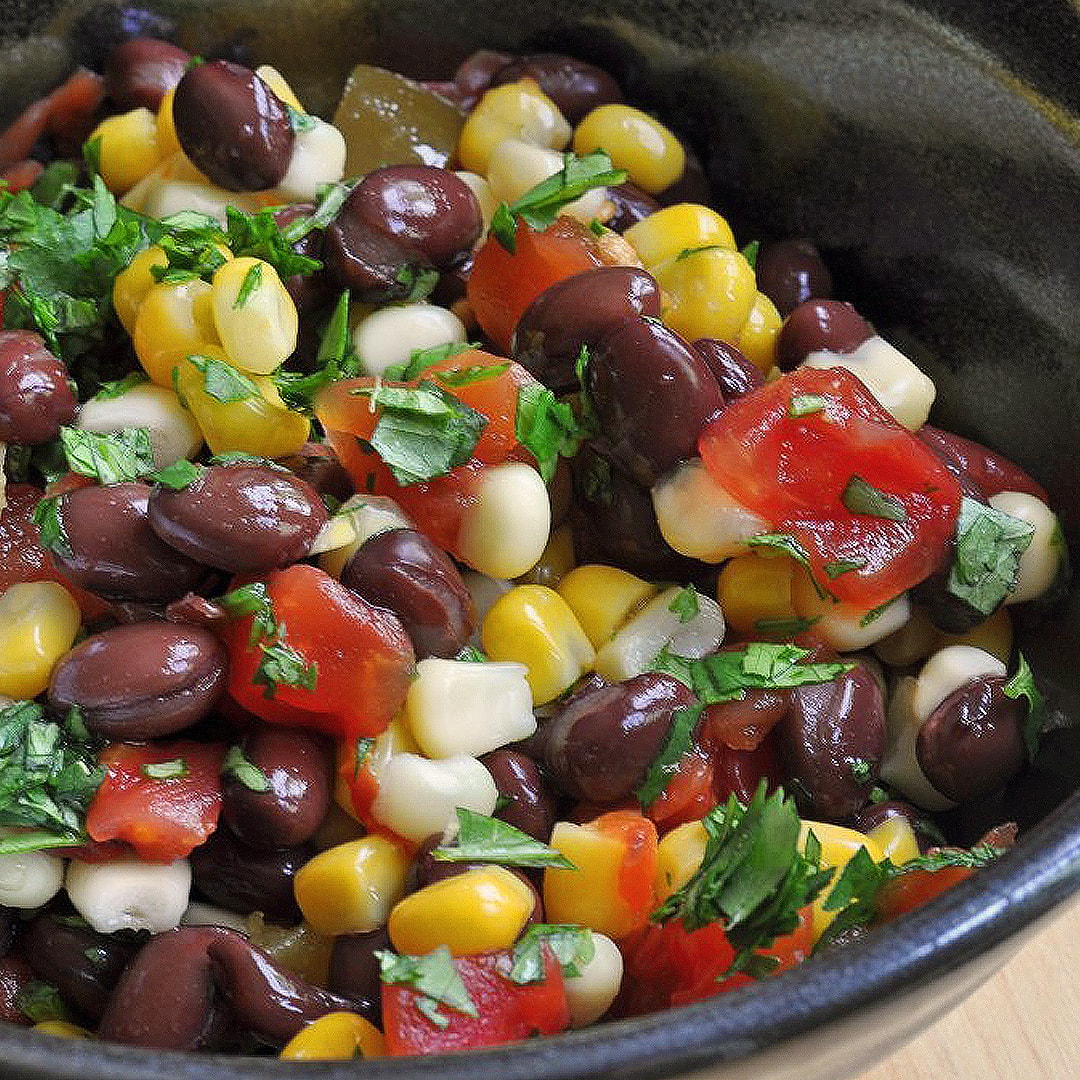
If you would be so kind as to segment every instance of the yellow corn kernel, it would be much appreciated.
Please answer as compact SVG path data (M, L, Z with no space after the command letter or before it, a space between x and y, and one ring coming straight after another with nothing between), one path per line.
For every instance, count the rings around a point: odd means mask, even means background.
M155 283L146 291L136 316L132 337L137 357L152 381L167 388L173 385L173 369L187 356L194 353L209 353L218 342L211 304L212 291L210 285L199 278L177 283Z
M1011 616L1007 608L1001 607L983 622L963 634L955 635L937 632L937 640L926 655L949 645L957 644L974 646L988 652L1003 662L1008 663L1012 651L1013 632Z
M261 260L245 256L228 261L214 272L212 284L212 311L218 336L233 366L249 374L269 375L295 350L298 332L298 317L294 303L273 266Z
M521 579L522 583L537 584L555 588L559 583L575 566L575 556L572 527L567 524L553 530L538 563Z
M391 910L404 893L408 864L401 848L382 836L370 835L322 852L306 863L296 874L294 884L296 899L305 919L316 932L330 936L375 930L385 922Z
M751 552L733 558L726 563L718 576L717 597L728 626L741 637L751 639L791 636L784 633L783 623L789 624L797 617L793 597L793 580L795 564L787 557L770 557ZM780 634L770 634L770 625L776 625Z
M909 821L901 815L894 815L887 818L868 832L867 837L894 865L899 865L919 857L920 853L917 837Z
M714 246L733 251L738 250L733 233L726 220L714 210L704 205L691 203L679 203L659 210L627 229L623 235L636 251L646 267L651 268L675 258L685 251Z
M264 64L255 69L255 73L271 90L280 100L295 110L302 113L306 111L298 98L282 74L272 66Z
M653 267L652 271L665 294L664 323L690 341L707 336L734 344L749 316L757 294L754 272L743 255L736 251L710 247L691 251Z
M873 860L879 863L884 857L884 853L874 839L855 830L839 825L814 821L803 821L801 826L800 843L804 845L811 830L821 846L821 865L823 869L835 868L832 884L837 881L844 868L861 848L865 847ZM827 887L813 903L812 931L815 944L837 915L835 911L826 912L822 906L831 889Z
M54 666L72 648L81 620L79 608L72 596L62 585L50 580L11 584L0 596L0 695L18 700L32 698L46 690Z
M776 364L776 343L783 321L773 302L764 294L759 291L756 295L746 320L738 335L735 343L739 349L764 375Z
M156 168L162 156L158 140L156 116L143 106L127 112L106 118L91 132L90 141L100 139L99 169L102 179L110 191L121 196Z
M656 593L655 586L622 569L600 564L587 564L572 570L559 582L558 591L580 623L593 646L598 649L608 642L629 617Z
M551 701L574 683L593 663L596 654L585 632L564 599L552 589L537 585L520 585L510 590L496 601L483 621L481 637L484 650L492 660L518 662L525 665L534 704L541 705Z
M700 821L691 821L678 826L665 835L659 842L656 884L657 900L661 902L686 884L702 864L709 835Z
M176 131L173 115L173 101L175 94L175 89L170 89L164 95L159 105L156 117L158 148L163 159L167 158L182 151Z
M257 392L232 400L221 401L206 391L206 375L185 357L174 362L177 389L182 402L193 414L212 453L239 452L273 458L297 453L310 436L310 419L286 407L270 377L251 377L249 381ZM193 352L228 365L228 358L219 345L205 345Z
M533 911L536 902L532 890L511 872L500 865L474 868L423 887L397 903L390 914L388 928L392 944L400 953L425 954L444 945L456 957L510 947L517 938Z
M92 1032L76 1024L61 1020L46 1020L34 1024L32 1030L42 1034L46 1034L62 1038L92 1039L94 1037Z
M576 153L582 155L601 149L607 152L616 168L625 169L633 183L650 194L659 194L676 182L683 175L686 159L685 151L676 136L663 125L642 111L624 104L607 104L594 109L582 119L574 133L573 147Z
M266 922L261 912L253 912L247 919L249 938L254 945L264 952L280 967L314 985L326 986L328 982L333 939L318 934L304 922L291 926L280 926Z
M457 150L457 156L463 168L486 177L492 153L498 144L509 138L515 138L537 146L560 150L566 146L571 136L571 128L553 101L542 92L536 82L529 78L495 87L486 91L466 120L460 134Z
M153 267L165 268L169 262L161 246L154 245L137 254L128 266L118 274L114 282L112 298L114 307L122 324L129 335L133 335L138 313L148 293L157 283L151 271Z
M327 1060L347 1060L382 1057L385 1052L383 1035L370 1021L356 1013L339 1011L326 1014L308 1024L286 1044L280 1054L282 1060L310 1061Z

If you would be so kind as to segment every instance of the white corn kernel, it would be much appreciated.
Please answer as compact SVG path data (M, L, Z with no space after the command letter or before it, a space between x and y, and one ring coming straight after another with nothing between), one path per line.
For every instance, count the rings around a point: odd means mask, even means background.
M337 183L344 175L346 156L346 144L344 136L335 126L314 116L304 116L311 126L309 130L298 131L294 139L292 153L287 170L275 192L286 202L315 201L322 185Z
M912 676L903 676L896 683L888 706L886 747L882 758L880 771L882 779L916 805L931 812L937 812L950 809L957 805L937 791L926 777L918 761L916 749L917 739L923 721L915 713L914 702L918 680Z
M600 1019L609 1009L620 989L623 975L623 960L619 949L608 936L589 930L593 946L593 956L589 961L579 966L578 974L566 976L564 981L572 1029L585 1027Z
M391 365L407 363L413 352L448 344L463 343L466 339L465 327L457 315L445 308L425 302L389 305L376 310L361 320L352 331L353 346L366 374L379 377Z
M214 321L221 343L232 364L240 370L254 375L268 375L295 351L298 335L298 315L294 304L273 266L261 260L245 256L227 261L214 272L211 299Z
M0 905L23 910L38 908L46 903L59 891L63 884L65 864L63 859L47 851L35 850L0 855ZM3 836L17 835L16 831L4 829Z
M147 930L156 934L176 927L188 907L192 876L189 863L184 859L168 864L150 864L133 859L98 864L73 861L68 868L65 884L69 898L80 915L99 933L111 933L122 929Z
M513 203L542 181L558 173L565 166L562 153L516 138L508 138L495 146L490 155L487 178L494 200ZM593 188L581 197L565 205L560 212L587 223L601 216L608 198L606 188Z
M181 403L174 390L149 383L141 383L113 398L92 398L80 408L76 424L79 429L101 433L117 432L125 428L147 428L153 452L155 467L161 469L178 460L194 458L203 443L202 434L192 415Z
M470 189L476 198L481 212L483 226L478 244L482 244L490 226L492 217L497 206L497 202L485 177L467 170L459 170L456 174Z
M410 686L405 705L408 724L424 754L432 758L447 758L459 755L478 756L532 735L537 725L532 710L532 701L525 666L518 663L484 663L428 658L418 662L416 677Z
M471 598L476 617L476 629L470 641L479 648L481 637L481 629L484 618L497 601L514 587L513 582L505 579L499 579L471 570L464 570L462 574L462 579Z
M653 486L651 494L659 528L667 543L679 553L711 564L747 551L746 543L752 537L769 530L767 522L734 500L730 494L714 480L701 459L692 459L683 463Z
M1021 556L1016 584L1003 603L1010 605L1033 599L1045 593L1055 581L1066 555L1064 537L1057 517L1043 501L1028 493L1004 491L988 498L991 506L1034 527L1035 531L1028 546Z
M516 578L527 572L538 562L546 546L550 532L551 512L547 487L537 471L524 463L509 462L484 469L475 503L465 511L457 540L457 555L470 567L494 578Z
M232 929L246 937L250 937L250 926L248 917L213 905L193 900L188 906L180 920L181 926L220 926Z
M386 496L368 495L354 495L344 502L322 528L313 542L308 554L315 555L333 551L349 546L354 550L376 534L394 529L413 527L413 522L400 508L394 500Z

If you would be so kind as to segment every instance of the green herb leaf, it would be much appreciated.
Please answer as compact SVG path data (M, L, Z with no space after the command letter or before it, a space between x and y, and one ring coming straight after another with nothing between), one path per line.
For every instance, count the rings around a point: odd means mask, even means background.
M431 856L438 861L494 863L507 866L532 867L552 867L566 869L576 869L573 863L556 850L534 839L517 828L497 819L480 814L466 808L458 807L456 811L459 827L458 835L452 845L436 847Z
M63 1021L70 1022L74 1019L74 1015L64 1002L56 988L38 980L32 980L24 985L18 992L16 999L16 1005L23 1014L35 1024L50 1021Z
M850 767L853 778L860 784L864 784L869 782L873 776L875 767L873 762L868 759L851 759Z
M375 740L370 737L359 737L356 741L355 749L354 780L358 777L360 771L371 754L374 748Z
M849 480L841 495L841 502L850 512L896 522L906 521L907 513L902 502L895 496L876 488L860 476L854 474Z
M438 283L439 275L437 270L422 265L406 263L400 267L395 276L395 281L406 290L406 295L395 297L405 302L414 302L422 300L430 295Z
M542 982L545 975L543 948L547 947L560 965L564 977L569 978L580 976L582 969L594 958L595 950L591 932L586 927L564 924L535 924L530 926L514 945L509 979L520 985Z
M251 762L244 754L239 746L231 746L224 757L221 772L223 776L234 778L246 788L257 793L266 793L270 788L270 783L264 772Z
M696 254L712 251L723 250L729 250L720 244L707 244L694 247L682 249L675 257L676 262L684 260Z
M204 385L206 393L217 401L227 404L259 396L258 388L250 378L227 363L213 356L205 354L191 354L186 358L204 376Z
M318 667L317 662L308 662L306 658L286 641L286 624L280 623L274 640L261 642L260 647L263 654L253 676L253 683L264 687L264 696L272 699L281 685L305 689L311 691L317 687Z
M305 374L279 369L274 375L274 381L283 398L292 408L311 411L317 393L332 383L361 374L362 366L352 346L349 324L349 294L346 290L340 296L322 337L316 357L315 371Z
M71 557L73 552L68 536L59 512L60 496L47 496L38 502L33 512L32 519L39 531L39 542L44 549L64 557Z
M123 378L101 384L92 399L97 401L110 400L122 397L130 390L138 386L144 385L149 382L148 377L143 372L132 372Z
M510 368L510 361L502 363L492 364L475 364L453 369L448 369L433 373L433 377L440 383L448 388L455 389L495 378L505 373Z
M353 187L355 183L338 183L326 185L320 190L317 205L311 215L293 220L282 231L284 240L290 245L294 245L315 229L324 229L335 219Z
M254 214L248 214L230 205L226 210L226 234L228 245L235 256L249 256L260 259L274 267L282 281L297 275L306 276L322 268L321 261L297 253L278 224L271 208L266 208Z
M60 438L70 470L77 474L93 478L105 485L135 480L153 471L155 466L148 428L125 428L118 432L98 433L65 426L60 428Z
M805 632L814 626L819 621L820 616L815 617L798 617L756 620L754 625L756 632L770 638L793 638Z
M261 284L263 275L263 263L255 262L250 266L243 279L236 299L233 305L233 310L242 308Z
M147 763L141 766L141 771L144 776L152 779L169 780L187 777L190 770L184 758L176 758L168 761Z
M660 752L651 764L641 785L636 789L635 794L642 807L647 809L663 794L675 773L683 756L693 748L693 738L703 707L699 705L674 710L670 727Z
M681 624L686 624L699 615L700 608L697 590L690 584L682 589L673 599L668 607L669 611L677 615Z
M378 950L375 954L379 961L381 982L391 985L403 985L413 988L418 993L417 1007L428 1020L440 1028L448 1027L449 1021L437 1008L441 1005L467 1016L475 1018L479 1016L479 1010L467 990L448 949L444 946L422 956L400 955L388 950Z
M285 107L290 126L295 134L301 134L308 133L316 129L318 122L316 118L290 105L286 102Z
M415 380L429 368L463 352L470 351L479 347L475 344L452 342L424 349L413 350L407 363L388 366L383 372L383 379L388 382L407 382Z
M749 264L751 268L756 270L756 264L761 244L759 240L753 240L748 243L741 249L741 253Z
M488 658L481 650L471 645L465 645L454 658L457 661L465 662L482 663L487 662Z
M828 403L828 399L821 395L809 393L793 395L789 403L788 414L790 418L800 418L823 411Z
M808 552L796 538L788 534L780 533L761 533L748 538L747 545L752 548L764 550L766 554L774 554L784 555L800 563L807 571L817 595L822 599L829 599L833 594L823 587L815 577Z
M827 576L830 580L834 580L846 573L863 568L867 564L864 559L859 558L855 559L844 559L824 564L824 570Z
M1002 689L1005 695L1014 700L1025 698L1027 705L1027 713L1023 726L1023 737L1029 760L1033 760L1037 753L1047 717L1047 710L1045 701L1035 682L1033 673L1023 654L1018 653L1018 669Z
M559 457L573 457L577 452L583 439L588 436L588 431L578 420L569 404L557 400L553 391L539 384L531 384L520 387L515 418L515 433L517 440L531 452L537 461L539 470L545 482L551 482Z
M183 490L202 477L205 471L204 467L184 459L179 459L160 470L147 474L147 478L173 490Z

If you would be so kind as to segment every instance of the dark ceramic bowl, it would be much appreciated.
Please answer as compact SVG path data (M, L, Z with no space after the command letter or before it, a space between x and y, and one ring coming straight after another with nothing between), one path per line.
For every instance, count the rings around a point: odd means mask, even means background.
M938 421L1011 455L1048 486L1077 554L1080 537L1080 258L1080 14L1067 0L1008 6L993 0L762 0L580 0L572 5L520 0L319 0L315 2L174 0L149 5L177 19L182 43L203 55L228 40L279 66L315 108L330 109L350 64L363 58L419 76L443 76L473 47L553 46L601 62L621 78L633 100L664 115L700 151L719 204L742 238L808 235L821 244L845 294L932 374L939 388ZM630 1080L708 1073L711 1078L837 1080L853 1075L956 1003L997 968L1034 927L1080 887L1080 739L1071 724L1080 723L1080 600L1075 590L1056 611L1027 612L1020 638L1049 698L1054 726L1036 762L1004 795L949 822L954 838L970 842L985 824L1014 817L1025 829L1020 844L997 864L897 923L773 980L663 1015L464 1056L305 1066L304 1077L462 1080L573 1080L599 1076ZM297 1077L296 1067L269 1060L181 1057L84 1042L57 1042L5 1027L0 1032L0 1073L8 1080L190 1080ZM92 34L67 29L84 5L0 0L0 124L97 47Z

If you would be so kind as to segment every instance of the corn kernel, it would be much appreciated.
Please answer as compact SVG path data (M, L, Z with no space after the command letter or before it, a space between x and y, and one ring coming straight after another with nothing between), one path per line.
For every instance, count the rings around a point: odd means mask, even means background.
M0 695L17 700L34 698L46 689L54 666L72 647L81 622L79 608L72 596L62 585L50 580L12 584L0 596Z
M406 723L403 714L399 713L391 721L385 730L374 738L373 744L367 749L366 764L373 774L378 776L393 756L399 754L420 755L420 749ZM353 740L342 740L337 743L335 801L339 808L355 820L356 816L349 787L346 778L353 776L357 769L357 743Z
M746 320L739 332L735 343L744 356L752 362L764 375L776 364L776 343L783 321L773 302L763 293L757 292Z
M326 1014L308 1024L286 1044L280 1055L282 1060L308 1061L329 1060L353 1060L357 1058L375 1058L384 1056L385 1048L382 1034L370 1021L356 1013L339 1011Z
M212 287L200 278L177 283L155 283L146 291L136 317L132 337L137 357L150 379L158 385L169 387L173 385L173 370L187 355L211 352L218 341L211 305Z
M564 524L552 532L542 555L534 567L520 579L521 583L536 584L556 588L560 582L575 566L575 553L572 527L568 524Z
M887 818L868 832L867 839L877 846L883 856L891 860L894 865L899 865L919 857L920 853L918 841L910 822L901 815L894 815Z
M175 89L170 89L164 95L159 105L156 116L157 140L160 153L163 159L174 154L183 153L176 132L173 114L173 101L175 94Z
M655 586L622 569L600 564L590 564L575 568L560 581L557 590L575 615L593 646L599 650L610 639L631 615L656 593Z
M686 158L682 145L670 130L642 111L623 104L607 104L594 109L582 119L574 133L574 149L577 154L583 155L599 149L606 150L616 168L626 169L631 181L649 194L659 194L676 182L683 174Z
M212 311L218 336L232 364L245 373L269 375L295 350L298 336L298 318L295 306L274 267L261 260L246 256L228 261L215 272L212 284Z
M511 872L500 866L474 868L426 886L400 901L389 915L388 928L393 947L401 953L425 954L443 945L454 955L461 956L506 948L514 943L533 911L536 900L532 890Z
M512 589L497 601L482 623L482 642L485 651L492 660L515 661L525 665L534 704L539 705L552 700L573 684L592 665L595 654L587 636L564 599L554 590L539 585L522 585Z
M710 247L691 251L653 267L653 273L665 294L664 323L690 341L706 337L734 343L747 320L757 295L755 276L746 259L737 251Z
M326 986L328 982L333 939L316 933L310 926L302 921L294 926L280 926L266 921L261 912L254 912L246 918L246 932L251 942L285 970L315 985ZM213 919L211 925L217 923L220 919Z
M1013 632L1011 617L1007 607L1003 606L993 613L989 618L963 634L953 635L938 631L935 640L922 656L950 645L969 645L984 650L1003 662L1008 662L1012 652Z
M709 836L701 821L691 821L678 826L666 834L659 842L656 884L657 898L660 903L684 886L702 865Z
M305 919L316 932L330 936L374 930L383 925L392 908L404 893L408 865L402 850L388 839L377 835L370 835L325 851L315 856L298 871L294 880L296 898Z
M61 1020L44 1020L33 1025L33 1031L62 1038L93 1039L93 1033L87 1029L73 1023Z
M679 203L656 211L627 229L623 235L635 249L646 267L653 267L674 259L683 252L713 246L732 251L737 250L733 232L725 219L714 210L704 205L691 203Z
M717 595L727 623L742 637L750 640L775 636L786 637L781 625L797 618L792 595L794 564L786 557L767 557L753 552L730 559L719 573ZM770 633L770 624L776 625L779 634Z
M149 110L142 107L104 119L91 133L90 140L100 139L99 169L102 179L110 191L117 195L122 195L155 169L162 156L158 141L156 116Z
M835 873L831 882L836 882L845 867L861 848L865 847L873 860L878 863L886 856L875 840L850 828L834 824L814 821L802 821L799 843L804 846L808 835L811 831L821 846L821 865L823 869L835 868ZM830 891L828 886L813 903L812 932L815 944L836 917L836 911L825 912L823 905Z
M255 73L282 102L301 113L305 112L304 108L297 96L282 74L274 67L264 64L255 69Z
M168 263L167 256L161 247L154 245L137 254L128 266L118 274L114 282L113 293L113 305L122 324L129 335L133 335L138 313L146 296L152 287L157 283L151 271L153 267L165 268Z

